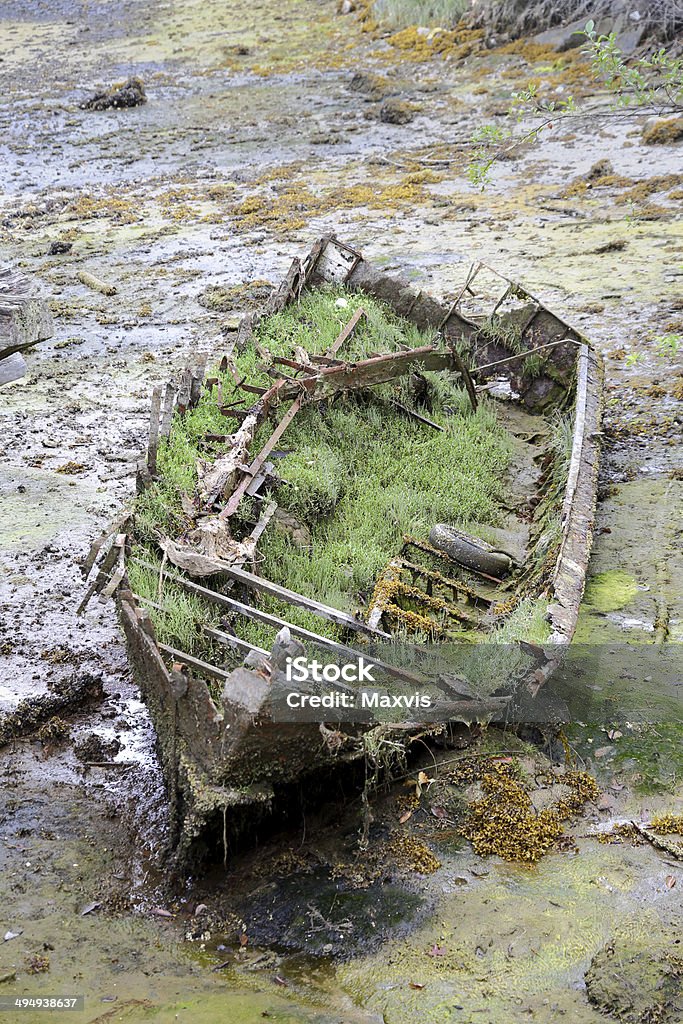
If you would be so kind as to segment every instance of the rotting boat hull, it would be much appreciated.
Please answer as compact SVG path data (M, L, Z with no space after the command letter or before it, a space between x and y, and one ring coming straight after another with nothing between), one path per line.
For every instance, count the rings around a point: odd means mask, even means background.
M270 315L298 298L303 289L334 281L382 300L397 314L419 326L440 332L455 353L455 340L466 347L469 366L480 387L502 374L519 407L534 413L557 404L575 408L571 456L562 491L552 499L561 506L561 537L551 563L524 584L547 593L551 635L542 660L525 684L533 694L555 669L574 634L590 551L598 473L602 378L600 359L584 339L522 289L480 265L471 272L457 300L448 306L373 267L353 248L331 237L319 240L304 261L296 261L261 313L245 316L239 328L237 345L245 344L260 317ZM116 601L134 671L154 722L174 813L178 858L186 859L205 830L222 819L225 834L226 815L237 820L243 807L251 814L269 811L277 789L365 755L363 736L374 725L361 723L340 730L310 722L277 722L272 719L268 702L269 680L256 669L240 668L217 676L224 684L222 706L210 696L204 664L157 643L149 615L133 593L124 575L119 574ZM492 716L493 708L463 700L461 713L454 705L454 720L471 721ZM181 410L191 403L202 383L187 372L174 402ZM481 328L495 316L502 326L515 325L515 349ZM481 305L476 282L487 275L502 283L503 294ZM523 359L540 350L544 352L543 366L532 377L524 373ZM153 458L140 465L139 487L144 488L153 476ZM430 730L411 723L396 728L402 739ZM160 414L163 423L171 424L168 410ZM544 475L550 490L552 473Z

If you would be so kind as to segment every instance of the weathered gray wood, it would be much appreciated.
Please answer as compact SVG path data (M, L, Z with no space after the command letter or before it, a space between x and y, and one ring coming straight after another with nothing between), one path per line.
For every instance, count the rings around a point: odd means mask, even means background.
M256 645L254 645L238 637L212 627L204 626L203 633L207 636L246 654L253 653L258 653L269 658L271 653Z
M259 472L266 459L295 416L301 410L305 396L299 395L292 404L262 448L260 453L249 466L244 476L231 495L226 506L219 515L221 519L227 519L235 512L250 483Z
M116 294L117 290L116 286L98 278L84 270L80 270L77 275L80 282L92 290L97 291L104 295L109 296Z
M172 647L157 640L156 645L162 651L173 656L179 662L184 663L194 668L201 673L214 677L220 680L225 680L229 678L230 673L200 659Z
M161 417L160 432L160 437L168 437L170 434L176 394L174 386L170 383L167 383L164 395L163 404L163 409Z
M293 397L303 389L312 401L319 401L337 391L348 391L377 386L409 373L417 366L428 371L458 371L457 362L452 352L429 345L406 351L401 351L374 357L354 363L324 367L316 377L310 377L294 383L286 383L281 392L282 397Z
M0 360L0 386L10 383L24 376L28 368L26 361L18 351Z
M258 521L251 532L250 537L256 544L272 519L277 509L277 502L271 500L262 511Z
M0 268L0 359L7 357L51 336L53 332L53 319L47 302L37 287L23 275L8 268Z
M304 609L346 628L371 635L383 639L392 639L388 633L371 628L365 623L343 612L287 589L228 563L221 563L221 570L231 579L242 584L248 588L271 595L287 603ZM166 574L169 578L183 586L190 582L175 574ZM135 562L147 568L157 568L141 559L133 558ZM207 589L205 597L216 593Z
M156 473L157 463L157 455L160 425L161 395L161 388L156 386L153 390L150 411L150 422L147 461L147 466L149 471L152 476Z
M424 684L423 678L374 658L363 652L291 623L275 615L263 611L255 607L206 589L190 581L178 580L185 590L203 597L244 617L261 622L278 630L287 627L292 634L336 653L352 659L363 657L364 661L379 668L387 674L414 684ZM213 635L213 631L207 627L203 630L209 635Z

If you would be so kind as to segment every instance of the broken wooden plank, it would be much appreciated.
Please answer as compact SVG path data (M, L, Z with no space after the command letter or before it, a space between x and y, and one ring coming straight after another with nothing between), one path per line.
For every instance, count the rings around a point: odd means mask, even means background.
M447 429L443 426L418 413L414 410L406 406L402 403L395 399L388 399L390 404L412 418L439 431L443 432Z
M176 394L174 386L170 383L167 383L164 395L163 406L163 411L161 417L160 430L159 432L161 437L168 437L170 434Z
M263 510L257 522L251 532L250 537L256 544L272 519L277 509L277 502L271 500ZM245 564L243 559L241 564Z
M258 426L260 412L252 410L245 418L237 431L229 437L230 448L211 462L199 460L197 464L197 493L200 508L208 512L219 497L232 492L238 473L241 469Z
M237 509L246 490L264 463L268 455L273 449L295 416L300 410L304 402L304 396L300 395L292 404L264 445L261 451L248 468L241 482L233 492L227 504L218 516L222 519L229 518Z
M359 307L355 312L349 321L342 330L337 338L325 353L328 358L334 357L344 343L354 332L359 322L362 318L367 316L363 307Z
M348 363L323 368L317 376L297 381L295 387L289 385L282 389L282 397L292 397L303 388L311 399L316 401L329 396L336 391L347 391L377 386L412 372L416 366L429 371L457 370L456 360L452 352L429 345L405 351L401 351L373 357L354 363Z
M186 664L202 673L216 678L220 680L227 680L230 674L229 672L193 656L187 653L174 648L157 640L156 644L159 649L165 653L173 656L176 661Z
M203 626L202 631L207 636L246 654L257 653L269 658L271 653L256 645L254 645L238 637L212 627Z
M278 631L283 628L288 628L292 634L348 658L357 659L362 656L365 662L376 666L387 674L414 684L424 684L424 678L383 662L347 645L343 644L287 621L278 616L263 611L255 607L218 593L209 591L190 581L183 581L182 585L190 592L197 593L201 596L244 617L261 622ZM213 636L212 630L205 626L204 631Z
M367 634L380 639L391 639L390 634L370 627L365 623L348 614L288 589L228 563L221 563L221 570L231 579L242 584L248 588L277 598L287 603L311 612L342 627ZM165 576L187 589L196 588L200 586L179 575L165 572ZM158 571L158 567L134 556L133 561L146 568L152 568ZM202 588L203 596L212 599L217 593L206 588Z
M160 423L161 397L161 388L158 386L153 388L150 412L150 420L149 435L147 457L147 466L149 471L152 476L156 475L157 463L157 457Z
M274 474L274 464L271 462L266 462L256 476L251 481L246 489L246 493L248 496L255 497L260 489L268 478Z
M53 332L53 321L47 300L43 296L37 286L22 274L5 267L0 270L0 360L11 356L51 336Z

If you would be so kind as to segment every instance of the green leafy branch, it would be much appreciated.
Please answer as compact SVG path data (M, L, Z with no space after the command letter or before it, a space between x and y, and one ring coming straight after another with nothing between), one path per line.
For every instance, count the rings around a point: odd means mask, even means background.
M592 118L596 116L623 116L625 107L633 106L639 115L648 110L659 115L683 111L683 58L671 57L663 48L628 65L617 43L615 34L597 35L593 21L588 21L583 33L588 43L584 52L590 60L593 77L605 85L614 98L609 108L601 107L579 110L573 97L561 100L549 100L539 96L537 84L531 82L526 89L513 93L508 115L518 122L530 114L541 117L541 121L518 136L511 128L488 124L478 127L469 140L473 148L467 172L470 182L483 190L490 184L492 169L497 162L506 158L520 145L537 142L545 131L566 120Z

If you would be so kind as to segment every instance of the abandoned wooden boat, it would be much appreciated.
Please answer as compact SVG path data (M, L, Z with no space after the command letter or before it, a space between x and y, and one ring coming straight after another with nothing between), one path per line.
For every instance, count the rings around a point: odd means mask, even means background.
M261 311L245 316L216 371L186 370L179 385L154 391L148 452L139 467L136 505L95 545L85 570L102 561L87 594L115 595L133 667L155 725L178 826L178 849L182 856L211 825L269 808L282 788L352 761L445 728L445 722L487 720L507 714L515 693L534 694L555 668L574 633L589 554L598 469L601 380L600 360L586 340L522 288L478 263L448 306L375 267L351 246L327 236L293 266ZM353 700L362 687L334 670L321 677L325 693L333 679L337 703L289 702L292 691L321 695L321 688L291 679L292 661L314 651L338 666L364 659L381 694L411 694L415 701L371 701L363 714ZM490 653L469 674L460 655L521 643L526 660L515 663L514 686L493 673Z

